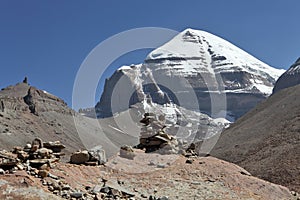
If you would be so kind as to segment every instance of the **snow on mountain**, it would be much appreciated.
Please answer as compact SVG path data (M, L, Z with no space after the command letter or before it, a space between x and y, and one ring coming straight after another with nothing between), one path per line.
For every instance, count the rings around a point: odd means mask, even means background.
M227 41L221 38L207 32L198 30L188 29L178 35L170 41L161 47L151 52L146 59L146 63L160 62L160 64L155 66L157 70L161 69L174 71L174 67L176 69L175 73L187 76L195 76L199 73L228 73L245 72L250 74L253 78L249 79L248 87L244 87L244 92L251 92L252 87L256 87L261 92L267 95L271 94L274 83L285 70L276 69L269 66ZM224 84L226 85L235 84L229 80ZM237 89L230 89L226 92L234 91ZM267 82L263 80L269 80Z
M289 74L293 75L292 74L300 73L300 58L298 58L294 64L288 69L286 73Z
M283 74L279 78L276 83L274 87L273 92L274 93L278 92L280 90L300 84L300 58L298 58L294 64Z
M110 78L106 80L104 91L99 102L96 106L96 110L100 116L110 116L114 113L128 109L129 106L142 101L149 95L154 102L162 105L172 102L187 109L194 110L206 113L215 118L216 114L224 110L223 106L216 105L215 99L210 96L215 93L217 99L222 99L222 94L226 95L225 99L226 107L231 119L239 117L252 108L259 102L272 93L273 86L278 78L285 70L277 69L273 68L257 59L224 39L204 31L187 29L176 36L168 42L160 47L152 51L146 58L143 64L127 66L124 66L117 70ZM212 113L213 108L220 106L214 112Z

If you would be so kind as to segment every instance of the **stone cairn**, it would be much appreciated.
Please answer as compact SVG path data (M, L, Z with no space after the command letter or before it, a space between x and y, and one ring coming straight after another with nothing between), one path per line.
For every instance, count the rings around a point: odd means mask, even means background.
M43 143L41 139L37 138L30 143L28 143L23 147L14 147L12 151L8 151L4 150L0 151L0 174L10 173L14 173L18 170L26 170L28 174L43 177L49 176L48 170L53 166L51 165L59 161L60 157L65 154L60 151L66 147L58 141L52 142L45 142Z
M129 199L135 195L131 193L121 190L114 185L106 184L107 180L103 180L104 185L102 186L96 185L95 187L87 188L80 190L73 188L60 177L51 173L51 169L55 168L56 164L64 154L62 151L65 147L60 141L50 142L43 142L40 138L35 138L32 143L28 143L23 147L14 147L12 151L0 150L0 175L14 174L18 171L26 171L28 175L41 180L43 186L47 186L48 191L64 199L78 200L113 199L121 198L125 199ZM102 164L106 159L104 150L100 147L96 147L88 151L86 150L76 152L71 155L71 160L74 164L95 165Z
M151 113L145 113L143 119L139 121L144 125L141 129L140 143L137 147L141 149L145 149L146 154L147 153L152 152L156 152L162 154L177 154L179 151L178 143L177 138L169 134L165 133L164 117L165 116L161 115L157 117L155 114Z

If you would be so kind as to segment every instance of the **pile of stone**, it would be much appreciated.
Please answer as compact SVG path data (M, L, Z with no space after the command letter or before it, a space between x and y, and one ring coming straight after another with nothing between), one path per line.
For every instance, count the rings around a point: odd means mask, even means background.
M158 117L155 114L151 113L145 113L143 119L139 121L144 125L141 129L140 143L137 147L141 149L145 149L146 154L147 153L152 152L156 152L162 154L177 154L179 150L178 143L177 139L173 136L169 134L165 133L164 117L162 115Z
M61 197L65 199L80 200L101 200L99 199L107 200L116 199L133 200L138 199L161 200L168 200L169 198L165 196L157 198L153 195L149 196L142 194L137 193L137 189L133 192L125 188L125 183L122 181L114 181L116 180L111 181L106 179L102 179L102 183L92 186L87 186L78 190L73 188L68 184L63 181L65 180L51 180L43 179L42 184L48 187L48 190L54 194Z
M58 141L53 142L49 142L43 143L41 139L37 138L30 143L26 143L25 147L16 147L10 152L4 150L0 151L0 173L4 174L7 173L13 173L19 170L26 170L28 174L36 176L45 177L49 175L48 171L54 163L58 162L61 156L64 155L61 151L66 147Z
M196 150L196 145L195 143L191 143L189 147L187 148L183 154L184 156L189 158L192 157L197 157L198 155L197 151Z
M93 166L101 165L107 162L105 151L103 150L101 146L97 146L92 149L88 150L80 150L78 151L73 153L70 158L70 163L75 164L82 164L86 165Z
M102 179L103 183L103 185L97 185L93 187L90 191L90 194L92 194L96 195L97 199L135 199L135 194L130 191L126 190L123 186L124 186L124 182L118 181L119 182L109 181L105 179Z

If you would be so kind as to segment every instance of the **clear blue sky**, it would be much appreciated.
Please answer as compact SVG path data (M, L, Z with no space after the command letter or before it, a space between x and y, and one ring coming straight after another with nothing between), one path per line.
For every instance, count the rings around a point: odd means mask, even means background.
M76 73L84 59L92 49L102 41L115 34L129 29L141 27L163 27L181 31L189 27L208 31L226 39L268 64L278 68L288 68L300 55L300 0L294 0L253 0L249 1L233 0L206 1L202 0L187 1L165 0L160 0L143 1L139 0L121 1L48 0L43 1L37 0L0 0L0 88L20 82L26 74L31 84L54 94L62 98L71 106L73 84ZM137 54L131 54L113 64L112 68L116 68L123 63L128 64L142 62L146 52L141 52Z

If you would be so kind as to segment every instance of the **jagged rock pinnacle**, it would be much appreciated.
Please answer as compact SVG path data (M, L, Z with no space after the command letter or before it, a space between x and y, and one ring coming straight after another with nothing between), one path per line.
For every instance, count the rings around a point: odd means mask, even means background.
M26 75L23 81L23 83L28 84L28 79Z

